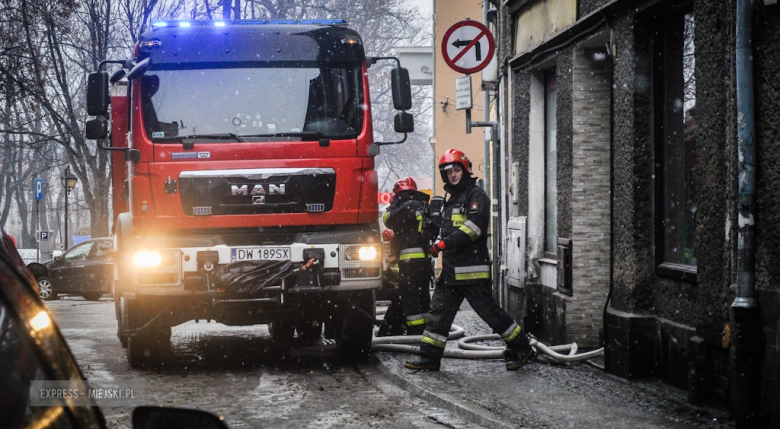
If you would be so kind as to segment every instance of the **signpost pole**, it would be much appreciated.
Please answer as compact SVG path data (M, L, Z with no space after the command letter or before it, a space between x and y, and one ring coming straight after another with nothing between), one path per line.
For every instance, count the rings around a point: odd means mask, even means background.
M34 180L34 187L36 206L36 230L39 231L40 229L40 214L39 205L40 201L43 197L43 180L39 178ZM37 241L36 262L40 262L40 238Z
M40 223L39 200L36 200L36 230L40 231ZM36 240L37 242L36 258L36 262L40 262L40 240Z

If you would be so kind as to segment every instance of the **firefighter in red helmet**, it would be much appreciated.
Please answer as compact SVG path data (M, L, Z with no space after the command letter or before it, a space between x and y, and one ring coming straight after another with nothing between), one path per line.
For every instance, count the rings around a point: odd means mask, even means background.
M445 185L444 189L449 196L445 200L442 212L441 238L431 246L430 253L435 257L441 252L443 257L442 271L436 285L426 327L423 334L419 358L405 362L407 369L438 371L451 325L463 299L467 299L474 310L498 334L503 338L507 346L505 354L507 370L516 370L523 366L534 354L529 337L513 319L497 304L492 295L491 264L488 250L487 239L491 208L490 200L485 191L476 185L476 180L472 175L471 163L462 151L450 149L440 158L439 167Z
M393 231L392 249L398 260L399 272L399 296L394 300L385 316L385 320L392 324L395 319L401 319L401 323L380 330L379 335L401 335L404 331L408 335L421 335L425 326L427 314L430 304L429 286L432 272L428 250L430 243L424 232L424 218L427 211L429 196L418 190L415 181L410 177L399 179L393 186L394 195L383 219L386 226ZM397 317L402 312L402 318Z

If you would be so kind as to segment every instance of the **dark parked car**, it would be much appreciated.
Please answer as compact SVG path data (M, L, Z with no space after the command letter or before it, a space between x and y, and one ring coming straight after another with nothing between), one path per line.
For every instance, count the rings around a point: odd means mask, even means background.
M36 296L32 277L22 264L15 249L6 248L0 241L0 428L107 428L105 418L98 407L80 405L70 391L62 390L58 396L45 396L59 398L56 405L32 405L34 391L30 388L37 382L76 381L85 379L60 331L41 300ZM198 429L227 429L226 425L215 415L201 410L145 406L134 408L131 425L135 429L165 429L169 428ZM52 390L42 389L41 395ZM99 242L106 239L92 240Z
M72 294L81 295L88 300L99 300L103 294L110 292L113 278L113 259L111 255L113 244L113 238L97 238L82 242L70 249L65 253L41 264L33 263L27 265L33 273L38 283L40 291L40 297L45 300L55 299L61 294Z

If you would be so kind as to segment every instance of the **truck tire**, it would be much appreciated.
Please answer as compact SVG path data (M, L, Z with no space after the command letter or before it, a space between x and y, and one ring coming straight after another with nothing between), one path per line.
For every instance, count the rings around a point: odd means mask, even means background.
M336 337L336 344L340 356L346 359L361 360L367 358L370 354L373 335L373 320L366 315L370 315L374 319L376 308L374 290L352 293L347 304L347 309L343 316L342 323L338 330Z
M124 334L126 346L126 354L130 368L138 368L157 365L162 363L166 350L170 349L171 329L169 325L153 324L144 330L133 335L129 335L126 330L139 328L145 325L151 316L143 312L136 300L129 300L122 298L122 319L120 323L120 328Z
M268 328L273 341L274 347L282 351L287 351L292 344L294 337L295 329L295 325L289 321L275 321L268 324Z
M298 337L301 341L307 344L317 343L322 337L322 324L315 320L305 320L300 322L295 325Z

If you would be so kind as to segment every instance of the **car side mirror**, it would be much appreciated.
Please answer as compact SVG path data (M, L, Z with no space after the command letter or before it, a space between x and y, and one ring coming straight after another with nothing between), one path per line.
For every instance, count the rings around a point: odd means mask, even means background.
M132 427L135 429L156 429L179 428L185 429L189 428L198 429L228 429L228 426L214 414L200 410L178 408L164 407L143 406L135 409L132 415Z
M61 255L57 256L55 256L54 259L56 262L62 262L64 261L64 257Z
M100 116L107 115L110 100L109 93L108 73L104 71L89 73L87 83L87 113L91 116Z
M395 110L408 110L412 108L412 100L410 79L408 70L402 67L399 67L392 69L391 74L392 96Z
M36 278L42 275L46 274L47 270L45 266L42 264L36 262L32 262L27 265L27 266L30 271L33 275Z
M400 133L410 133L414 132L414 124L413 115L409 113L405 112L400 112L395 115L394 120L394 128L395 132Z

